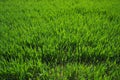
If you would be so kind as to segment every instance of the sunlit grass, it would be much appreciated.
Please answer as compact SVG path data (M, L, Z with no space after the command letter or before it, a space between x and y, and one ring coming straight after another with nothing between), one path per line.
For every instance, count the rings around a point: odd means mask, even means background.
M90 80L116 80L120 79L119 75L120 75L120 35L120 0L110 0L112 1L106 0L11 0L0 0L0 80Z

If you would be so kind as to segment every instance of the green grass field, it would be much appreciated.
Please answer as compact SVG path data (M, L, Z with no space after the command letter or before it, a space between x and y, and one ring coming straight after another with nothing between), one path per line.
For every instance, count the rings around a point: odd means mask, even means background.
M0 0L0 80L120 80L120 0Z

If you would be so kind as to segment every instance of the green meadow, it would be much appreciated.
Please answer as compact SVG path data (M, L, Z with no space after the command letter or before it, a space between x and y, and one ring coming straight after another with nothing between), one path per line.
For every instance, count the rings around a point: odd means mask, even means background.
M0 0L0 80L119 80L120 78L120 0Z

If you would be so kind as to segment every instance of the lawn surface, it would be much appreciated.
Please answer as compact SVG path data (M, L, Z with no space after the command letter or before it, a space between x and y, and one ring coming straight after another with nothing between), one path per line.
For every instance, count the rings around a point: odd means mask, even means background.
M119 80L120 78L120 0L0 0L0 80Z

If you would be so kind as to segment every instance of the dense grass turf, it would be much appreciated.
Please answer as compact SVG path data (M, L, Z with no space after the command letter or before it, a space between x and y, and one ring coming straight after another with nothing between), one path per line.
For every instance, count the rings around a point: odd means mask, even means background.
M0 80L119 80L120 78L120 0L0 0Z

